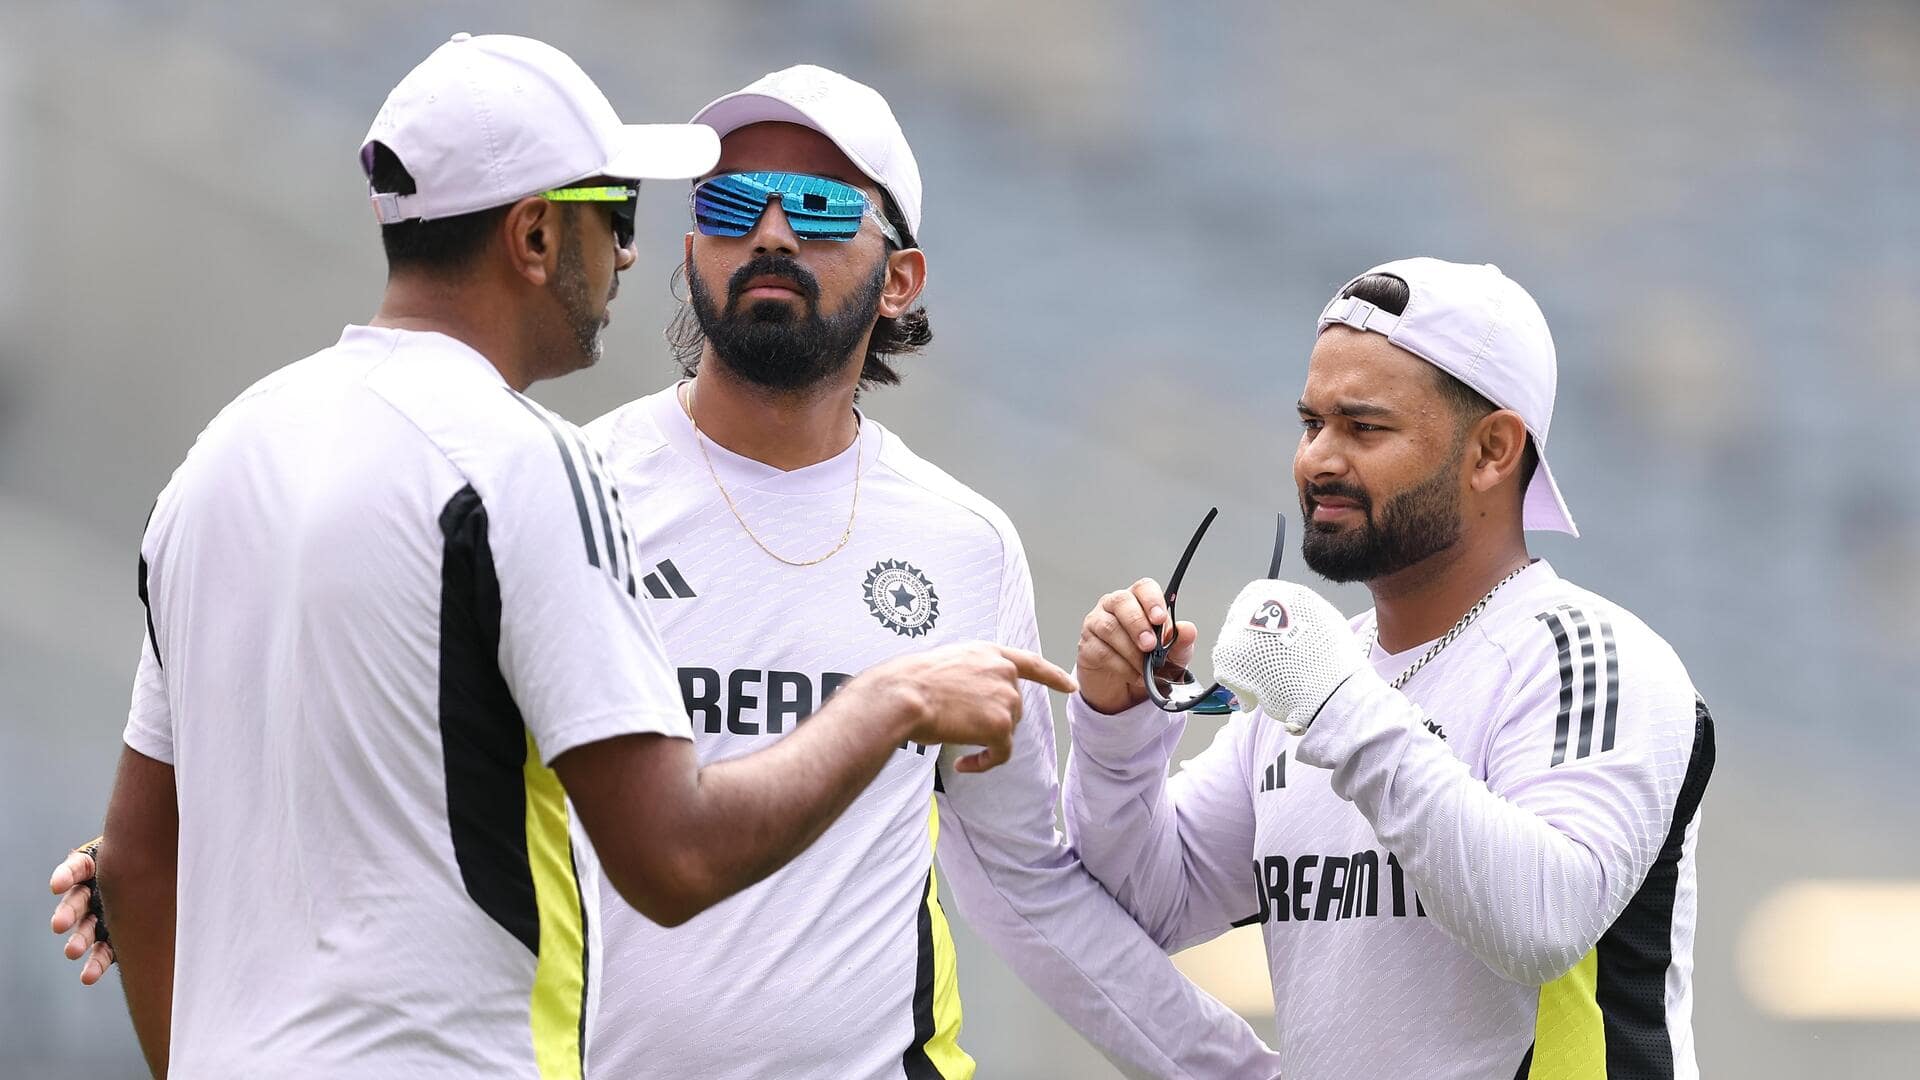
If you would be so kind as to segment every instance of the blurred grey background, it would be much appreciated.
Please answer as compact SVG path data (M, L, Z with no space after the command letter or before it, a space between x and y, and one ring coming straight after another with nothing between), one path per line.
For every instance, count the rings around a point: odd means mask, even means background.
M1356 5L1118 0L800 3L195 5L144 0L3 0L0 15L0 728L0 1076L124 1077L141 1071L116 987L83 991L47 931L46 870L68 847L97 833L141 630L133 558L149 504L206 419L256 376L325 345L375 308L383 266L354 151L386 89L453 30L534 33L573 53L630 119L673 120L770 69L809 60L869 81L889 97L923 163L934 347L866 406L927 456L1003 505L1029 545L1049 652L1069 658L1081 614L1100 591L1167 569L1207 505L1224 515L1196 564L1185 607L1214 612L1264 563L1273 509L1290 508L1295 400L1320 305L1347 276L1410 253L1498 263L1541 300L1561 349L1553 461L1585 536L1536 541L1561 572L1627 605L1675 644L1719 718L1720 762L1704 810L1696 1029L1706 1076L1909 1076L1920 1050L1920 1001L1899 998L1920 917L1870 931L1878 969L1823 977L1875 989L1878 1011L1793 999L1803 965L1827 964L1822 909L1767 925L1772 898L1793 881L1920 882L1920 844L1912 836L1920 623L1920 6L1908 2ZM536 393L580 422L673 377L660 336L685 220L677 184L642 196L639 263L625 282L605 364ZM966 1044L991 1078L1115 1075L960 926ZM1193 969L1272 1031L1241 986L1265 979L1257 943ZM1330 594L1349 613L1367 605L1362 590Z

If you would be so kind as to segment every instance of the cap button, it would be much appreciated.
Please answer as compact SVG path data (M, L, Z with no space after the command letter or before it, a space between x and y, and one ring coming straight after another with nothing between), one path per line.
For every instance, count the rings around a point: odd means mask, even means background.
M450 41L455 42L465 42L471 39L472 35L467 32L457 32L451 36Z

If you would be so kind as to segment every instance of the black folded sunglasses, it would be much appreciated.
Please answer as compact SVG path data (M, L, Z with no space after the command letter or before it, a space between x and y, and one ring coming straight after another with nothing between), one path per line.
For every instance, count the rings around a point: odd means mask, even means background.
M1156 674L1167 665L1170 651L1177 637L1176 601L1184 575L1199 544L1219 512L1216 508L1210 508L1188 543L1164 589L1168 620L1161 629L1158 646L1143 657L1143 674L1148 698L1160 709L1167 712L1192 712L1204 715L1219 715L1233 712L1234 698L1230 691L1216 682L1197 693L1181 692L1196 685L1190 673L1182 672L1183 681L1164 680ZM1286 522L1285 514L1277 514L1275 540L1267 578L1276 578L1284 553ZM1159 683L1168 681L1172 694L1162 692Z

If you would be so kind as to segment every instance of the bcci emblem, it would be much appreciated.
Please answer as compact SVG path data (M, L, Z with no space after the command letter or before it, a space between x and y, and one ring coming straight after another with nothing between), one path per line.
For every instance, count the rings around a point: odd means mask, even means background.
M899 635L913 637L925 635L933 628L939 613L938 598L926 576L910 564L895 560L883 560L867 573L864 584L864 595L871 612L878 621Z

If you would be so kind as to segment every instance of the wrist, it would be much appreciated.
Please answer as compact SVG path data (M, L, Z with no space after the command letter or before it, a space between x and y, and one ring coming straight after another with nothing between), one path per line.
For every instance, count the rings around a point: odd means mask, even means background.
M1164 712L1143 698L1133 704L1110 713L1101 711L1079 692L1067 698L1067 713L1073 749L1100 763L1103 767L1116 768L1133 759L1148 747L1167 738L1169 731L1176 742L1185 724L1186 714Z
M1112 716L1127 712L1147 702L1148 698L1145 688L1132 680L1105 676L1088 677L1084 668L1076 668L1074 675L1080 689L1075 696L1090 710L1104 716ZM1175 688L1191 684L1196 681L1190 672L1183 667L1169 663L1154 670L1154 677L1162 695L1171 694Z
M930 718L930 704L921 686L915 681L882 669L853 680L834 695L837 702L848 698L848 691L855 691L847 704L857 711L856 722L870 731L887 746L897 746L915 737Z
M1126 712L1146 701L1144 694L1134 695L1126 687L1102 689L1098 687L1090 687L1083 684L1081 690L1073 696L1086 710L1102 716L1113 716Z

